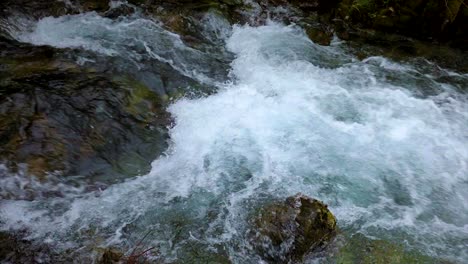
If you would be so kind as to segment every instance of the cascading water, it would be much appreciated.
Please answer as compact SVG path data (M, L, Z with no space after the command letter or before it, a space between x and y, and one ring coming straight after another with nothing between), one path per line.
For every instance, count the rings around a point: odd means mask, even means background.
M225 66L215 52L203 52L186 46L178 35L163 29L160 24L154 21L141 18L137 15L131 18L123 18L117 21L104 17L92 12L78 15L55 18L51 17L45 18L38 22L33 32L20 32L14 35L18 40L39 45L49 45L60 48L80 48L111 57L122 57L126 59L128 64L133 64L140 68L145 61L152 59L160 61L168 64L182 75L195 78L204 83L211 83L217 80L216 77L224 76Z
M468 76L442 69L426 61L402 64L380 57L371 57L363 61L346 54L342 43L336 42L329 47L314 45L298 28L272 23L261 27L236 26L232 29L224 25L215 37L225 37L226 49L234 55L229 76L221 83L217 55L229 60L231 55L222 51L215 55L185 46L178 36L163 29L154 22L140 18L114 21L89 13L58 18L46 18L40 21L33 32L21 32L16 36L20 40L34 44L86 49L109 56L121 56L133 64L147 58L167 62L184 75L217 85L218 93L203 98L178 100L168 108L176 123L170 130L171 145L167 155L153 161L151 173L111 186L105 190L91 193L65 192L63 197L43 198L32 201L0 200L1 228L7 230L26 230L30 240L40 239L61 250L99 244L104 246L117 245L132 247L147 230L152 230L149 240L158 247L166 260L187 261L194 257L194 252L224 252L236 263L252 263L259 260L244 237L248 215L266 200L286 197L300 192L325 201L337 217L340 226L345 232L354 233L360 232L372 237L407 242L408 246L430 255L461 262L468 259L468 98L460 89L466 88ZM458 85L441 80L441 76L458 78Z

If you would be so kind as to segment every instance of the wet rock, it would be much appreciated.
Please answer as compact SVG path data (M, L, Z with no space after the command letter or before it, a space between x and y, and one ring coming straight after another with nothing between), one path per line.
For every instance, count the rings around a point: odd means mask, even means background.
M365 58L369 56L381 55L397 61L405 62L409 59L416 57L420 57L436 63L445 68L450 68L460 72L468 72L468 53L452 47L447 44L441 44L435 45L429 42L419 40L407 37L397 34L392 34L374 30L361 30L350 29L345 32L346 36L342 36L343 30L338 35L339 37L348 40L347 45L352 46L354 51L358 51L362 54L355 54L360 58Z
M0 2L0 18L6 18L12 16L28 16L37 19L48 16L58 16L63 15L67 13L72 12L72 7L67 5L64 1L58 1L38 0L34 1L24 0L5 0Z
M237 23L246 22L243 12L249 9L250 6L242 0L219 0L215 1L211 0L204 0L196 1L186 0L180 1L173 0L167 1L155 0L142 5L139 0L134 0L132 3L143 6L146 12L164 21L170 20L172 17L176 17L176 20L181 20L181 18L199 20L207 12L211 12L219 14L233 24ZM186 24L187 21L180 21Z
M215 248L211 247L207 247L206 244L200 243L195 243L192 241L189 245L178 253L179 259L183 259L187 263L195 263L218 264L230 264L234 263L230 260L228 252L224 248L220 246Z
M7 260L11 258L15 253L15 249L12 237L7 234L8 233L0 232L0 259L3 260Z
M333 37L333 33L331 29L323 24L309 24L303 26L308 37L315 43L326 46L330 45L331 41Z
M287 2L289 2L294 6L306 11L316 11L320 5L321 0L310 0L306 1L296 0L291 0Z
M468 29L468 6L457 0L403 1L392 0L388 1L370 0L339 0L327 1L315 0L307 1L285 0L269 0L267 5L287 7L292 7L286 21L297 22L297 17L307 18L314 17L314 22L333 27L337 35L344 39L348 39L350 34L354 34L362 30L374 30L381 34L397 34L426 41L447 43L454 47L466 50L468 41L467 33ZM303 27L308 30L312 40L319 39L318 43L322 42L327 32L314 27L310 28Z
M109 4L110 0L77 0L79 1L75 1L75 4L79 6L84 10L82 11L92 11L103 12L109 9Z
M395 264L414 263L442 264L443 263L447 264L452 263L449 261L430 257L420 253L420 252L409 250L405 250L405 247L401 244L394 243L383 240L373 240L368 238L363 235L358 233L348 238L344 238L344 241L340 241L337 249L331 256L327 257L325 263L359 263L363 264L380 263L391 263Z
M150 169L150 163L166 149L167 127L171 122L158 95L140 82L124 75L116 77L93 69L80 66L63 56L61 51L46 47L37 47L11 42L2 42L0 46L4 48L0 53L0 111L0 160L7 161L9 167L14 169L20 163L27 163L29 173L41 177L47 173L57 171L65 175L79 175L98 177L110 174L115 176L143 174Z
M0 262L4 263L76 263L76 259L72 259L69 254L71 252L66 252L59 254L55 252L45 244L35 244L30 241L20 238L20 235L16 234L11 234L6 232L0 231Z
M126 4L122 4L118 6L110 9L104 13L104 16L108 18L114 19L119 17L122 16L129 16L135 13L136 11L135 7Z
M120 251L117 249L112 248L108 248L107 250L106 248L100 257L97 262L99 264L109 264L122 263L119 261L123 260L124 254Z
M468 7L457 0L403 1L352 0L343 0L337 5L336 18L341 21L346 21L355 28L378 30L387 33L395 33L426 40L437 40L454 44L458 47L466 49L461 43L466 43L467 36L467 32Z
M287 198L285 202L277 203L272 204L261 209L260 213L252 220L252 225L254 229L251 233L250 241L261 256L268 261L285 263L291 261L300 261L307 254L322 247L334 236L336 229L336 219L324 203L301 194L297 194L296 196Z
M33 1L25 0L5 0L0 2L0 14L3 18L18 16L27 17L35 19L38 19L49 16L60 16L68 14L73 14L90 11L103 12L109 9L109 0L72 0L66 1L52 0L37 0Z
M157 18L161 19L167 29L180 35L182 40L187 44L195 47L196 46L203 42L203 37L200 33L201 29L196 24L193 17L185 15L178 14L164 13L159 13Z

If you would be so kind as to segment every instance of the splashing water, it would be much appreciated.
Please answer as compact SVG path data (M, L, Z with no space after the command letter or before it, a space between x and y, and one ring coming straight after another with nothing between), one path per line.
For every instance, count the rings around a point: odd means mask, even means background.
M146 230L153 230L152 239L168 259L188 260L191 250L223 251L236 263L251 263L259 259L244 240L248 214L268 199L281 198L301 192L325 201L336 216L342 229L396 241L406 240L409 245L431 255L461 261L468 258L468 97L451 84L440 82L414 65L395 63L381 57L373 57L360 61L344 53L339 44L323 47L312 44L298 28L271 23L260 27L234 27L226 39L226 48L236 56L232 62L229 82L219 85L218 93L205 98L180 100L168 107L177 124L170 130L171 146L167 155L153 161L151 173L109 187L104 191L29 201L4 200L0 202L2 229L29 230L29 239L38 239L64 247L75 247L103 239L106 245L129 243ZM59 47L78 47L109 55L136 58L142 54L166 61L185 74L198 70L203 73L211 68L207 55L185 46L177 36L146 20L112 22L93 14L47 19L41 20L34 32L21 35L19 40ZM446 70L439 74L458 75ZM466 80L466 74L457 76Z
M203 52L189 47L184 44L178 35L166 30L156 21L140 18L137 14L129 18L123 17L118 20L114 20L100 16L94 12L77 15L69 15L56 18L48 17L43 19L38 22L33 32L20 31L13 35L20 41L32 43L39 45L49 45L60 48L80 48L109 56L120 56L140 67L149 59L157 60L168 64L184 76L196 79L203 83L213 84L212 78L223 77L225 68L215 54Z

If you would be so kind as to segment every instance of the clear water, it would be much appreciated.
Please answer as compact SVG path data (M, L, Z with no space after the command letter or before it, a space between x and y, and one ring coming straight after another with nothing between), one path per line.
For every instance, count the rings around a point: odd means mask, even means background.
M465 92L468 76L443 69L427 61L402 64L380 57L373 57L360 61L345 52L344 44L336 41L329 47L314 45L299 29L273 23L261 27L238 26L231 27L218 18L208 17L210 23L205 33L226 47L213 53L186 47L178 36L161 28L157 23L140 18L113 21L90 14L44 19L38 22L33 31L17 33L17 39L35 44L85 49L109 56L121 56L131 64L153 59L167 62L184 75L217 85L219 90L216 94L197 99L181 99L169 106L169 110L175 120L175 126L170 129L171 143L166 155L154 161L150 173L112 186L102 191L88 192L60 183L63 194L58 198L43 196L31 201L13 199L0 201L1 229L27 230L30 239L38 239L61 249L117 245L131 248L148 230L152 230L148 240L150 245L157 245L167 260L190 261L212 253L227 254L234 263L252 263L259 260L244 238L249 214L267 200L286 197L300 192L325 201L336 216L340 227L348 233L362 232L368 236L402 242L426 254L462 262L468 258L468 99ZM232 58L229 75L222 82L216 70L219 57ZM21 176L15 175L9 178L10 182L21 182ZM42 184L30 184L39 192Z

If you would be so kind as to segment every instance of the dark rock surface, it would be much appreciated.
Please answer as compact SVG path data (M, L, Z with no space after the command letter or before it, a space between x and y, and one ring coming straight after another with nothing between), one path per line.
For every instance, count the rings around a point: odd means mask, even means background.
M462 0L401 1L393 0L386 1L378 0L334 0L330 1L316 0L303 1L291 0L265 0L260 2L264 8L268 5L290 7L293 11L283 20L296 23L304 27L313 41L323 45L328 45L330 41L325 37L332 32L337 33L340 38L348 39L350 32L356 34L363 30L374 30L382 34L398 34L426 41L439 43L447 43L452 46L466 50L468 46L468 5ZM274 17L274 13L269 10L268 15ZM332 25L333 31L325 29ZM323 25L318 28L317 23Z
M464 49L468 46L466 42L468 38L468 6L461 0L441 0L419 1L399 1L393 0L389 1L369 0L342 0L335 10L337 19L346 23L353 28L372 29L387 33L396 33L425 40L434 41L447 42L454 46Z
M67 252L60 254L58 254L49 248L45 243L41 245L36 245L25 239L20 238L20 235L10 234L0 231L0 262L3 263L74 263L81 263L77 259L73 259Z
M129 77L121 76L115 77L92 68L81 67L71 60L65 58L60 51L47 47L36 47L4 40L0 42L1 51L0 56L0 137L1 141L0 152L0 159L7 162L10 168L15 169L19 163L26 163L30 174L44 176L46 172L58 171L65 175L79 175L97 176L108 173L131 175L145 173L149 168L149 163L166 149L167 127L170 123L169 115L165 111L160 97L143 84Z
M332 213L328 210L327 206L321 202L301 194L287 198L285 202L271 204L261 209L259 213L252 221L253 228L250 240L254 247L265 260L277 263L287 263L291 261L299 261L307 254L322 247L334 236L336 229L336 220Z
M28 16L31 18L37 19L48 16L59 16L67 14L73 14L90 11L103 12L109 9L109 0L72 0L68 1L50 0L36 0L32 1L26 0L5 0L0 3L0 13L5 17L11 15L17 15L19 14Z

